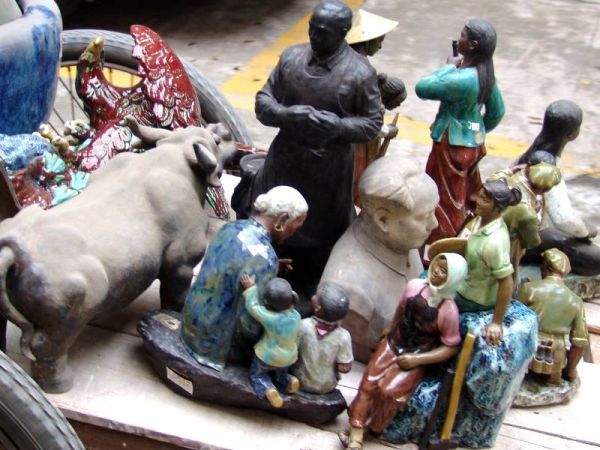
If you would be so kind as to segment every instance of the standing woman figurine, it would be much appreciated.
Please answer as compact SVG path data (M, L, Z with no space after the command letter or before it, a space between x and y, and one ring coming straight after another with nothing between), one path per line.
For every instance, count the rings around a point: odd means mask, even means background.
M426 165L426 172L437 183L440 201L435 214L440 226L429 236L429 243L443 238L456 236L469 214L474 212L477 197L482 185L477 163L486 155L484 143L486 133L497 126L505 112L503 100L495 79L492 57L496 46L496 31L490 23L481 19L472 19L466 23L461 33L457 49L459 54L448 58L446 65L432 74L421 79L416 86L416 93L420 99L437 100L441 102L437 116L431 127L433 146Z

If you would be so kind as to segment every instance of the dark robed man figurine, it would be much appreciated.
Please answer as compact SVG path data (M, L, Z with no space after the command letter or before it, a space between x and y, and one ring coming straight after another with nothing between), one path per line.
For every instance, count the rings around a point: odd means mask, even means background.
M353 163L352 143L367 142L376 137L382 125L382 112L376 74L365 57L352 50L344 39L352 23L352 12L344 3L329 0L321 3L314 9L309 25L310 44L295 45L285 50L264 87L257 93L255 107L257 118L267 126L279 127L280 131L272 143L263 165L249 184L242 183L234 196L245 196L244 205L234 207L243 214L256 196L277 185L288 185L300 191L309 205L308 217L303 227L291 238L276 249L280 258L293 258L294 270L288 278L298 293L308 298L313 294L332 247L355 217L352 195Z

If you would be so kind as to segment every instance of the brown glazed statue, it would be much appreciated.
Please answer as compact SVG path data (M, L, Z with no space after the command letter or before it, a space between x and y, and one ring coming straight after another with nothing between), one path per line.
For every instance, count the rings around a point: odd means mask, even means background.
M72 377L67 364L67 352L86 324L100 314L122 307L136 298L157 278L161 280L160 295L163 308L181 308L191 282L193 267L200 261L207 244L208 218L203 206L208 184L218 185L223 151L216 143L215 128L190 127L171 131L141 126L129 118L129 125L148 148L157 147L142 154L125 153L118 155L92 177L88 187L81 195L50 210L43 210L36 205L25 208L14 217L0 222L0 313L22 329L21 348L32 361L32 376L46 392L64 392L72 387Z
M434 214L434 210L439 198L435 184L421 169L402 156L390 155L373 162L364 173L359 184L362 212L335 245L321 279L321 283L329 281L339 284L346 292L350 300L350 310L342 325L351 333L355 360L366 363L376 348L385 329L389 326L398 301L399 293L403 292L407 282L421 274L423 267L417 250L425 241L437 224Z

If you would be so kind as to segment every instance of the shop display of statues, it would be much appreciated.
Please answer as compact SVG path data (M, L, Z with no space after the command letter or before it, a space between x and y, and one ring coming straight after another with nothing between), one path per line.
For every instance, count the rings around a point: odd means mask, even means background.
M538 344L536 353L529 367L529 371L514 404L518 406L537 406L564 403L570 400L578 388L577 367L589 342L584 309L582 300L565 285L563 279L571 270L568 257L558 249L552 248L542 253L543 262L542 267L543 279L524 283L516 295L517 299L536 312L539 321ZM567 350L566 339L571 346Z
M34 205L23 209L14 217L0 222L0 264L4 289L0 296L0 313L22 330L21 345L24 353L32 359L32 376L47 392L63 392L71 388L72 378L67 362L67 352L85 325L99 314L122 307L137 297L158 277L161 281L160 295L163 307L180 308L190 285L193 267L200 261L205 249L208 218L203 208L203 201L208 185L220 185L217 175L222 169L221 156L228 153L216 144L213 132L218 129L192 127L171 131L141 126L132 118L127 118L129 126L148 146L157 146L142 154L126 154L106 165L105 169L93 175L87 189L79 196L66 203L46 211Z
M321 278L321 282L333 282L340 285L347 293L350 301L350 310L343 322L344 327L350 331L355 359L367 363L372 353L376 350L384 330L390 325L400 294L410 279L417 278L424 270L417 250L437 224L434 213L438 198L434 182L414 164L400 155L390 155L373 162L364 173L359 184L361 203L363 207L361 213L335 245Z
M75 87L90 121L68 121L62 134L43 126L34 135L0 136L0 346L4 351L7 319L21 329L21 352L31 360L32 376L46 392L66 392L74 385L67 354L86 325L98 316L121 309L160 279L161 310L147 312L138 325L144 349L159 377L174 391L187 397L224 405L262 410L311 424L329 423L348 407L337 386L342 374L350 372L354 359L367 364L348 412L349 428L338 434L346 450L361 450L367 433L391 443L422 442L441 428L445 449L455 444L476 448L493 446L504 417L516 395L516 406L537 406L568 402L578 389L577 366L589 341L582 300L564 284L572 262L579 274L598 274L600 248L591 242L597 230L573 213L558 164L565 145L578 137L583 111L572 101L558 100L547 107L541 132L513 168L500 171L482 183L477 163L486 155L485 137L504 118L504 102L494 75L495 28L481 18L467 21L445 66L418 81L415 88L418 98L441 102L430 132L433 144L424 170L401 154L385 155L389 141L399 133L395 123L383 125L384 112L398 107L407 96L403 81L375 71L368 61L397 22L361 10L355 14L340 0L324 0L314 8L309 24L309 43L288 47L256 97L255 114L262 124L280 129L267 152L247 158L244 178L233 193L239 220L231 221L220 176L236 145L222 124L205 125L196 93L181 62L161 36L141 24L130 27L141 82L129 88L116 87L104 76L104 39L93 39L78 60ZM541 254L543 280L519 282L519 263L526 251ZM55 9L40 0L24 14L43 14L52 27L41 51L54 52L57 25ZM207 201L224 224L210 239ZM29 133L13 122L0 101L0 126ZM54 93L56 79L47 79L42 90ZM426 244L427 273L418 250ZM448 386L454 375L454 387L449 401ZM46 99L31 95L42 107Z
M234 195L245 198L235 209L241 218L247 215L255 198L276 185L286 185L298 189L309 203L309 212L304 226L282 246L276 246L279 257L294 259L295 270L286 276L301 298L300 308L304 314L310 313L309 299L314 292L332 247L356 216L352 196L352 185L354 161L351 144L370 141L378 135L382 125L381 98L375 71L364 58L352 49L344 39L352 23L352 11L343 3L336 0L321 2L315 8L309 22L310 43L293 46L285 50L264 87L257 93L255 108L258 120L265 125L279 128L279 132L272 143L262 167L257 171L251 183L240 184Z
M478 163L485 155L485 135L499 124L505 111L502 97L495 79L493 57L496 45L496 31L489 22L479 19L472 19L466 22L458 41L457 54L448 58L447 65L419 81L414 89L420 98L440 101L440 108L431 129L433 146L426 165L426 173L432 177L438 187L440 201L435 214L440 226L429 235L428 243L444 238L456 236L470 214L474 213L476 200L481 184ZM482 105L485 105L485 115L481 113Z
M436 256L430 263L428 280L416 279L409 281L399 301L387 336L382 339L377 350L371 358L362 378L357 394L349 408L349 419L350 429L348 434L342 433L340 437L348 450L361 450L364 432L369 429L378 434L389 425L399 411L403 410L410 399L414 390L423 379L429 366L449 360L457 353L461 339L459 332L459 312L454 300L457 286L464 280L467 273L467 263L462 256L451 253L444 253Z

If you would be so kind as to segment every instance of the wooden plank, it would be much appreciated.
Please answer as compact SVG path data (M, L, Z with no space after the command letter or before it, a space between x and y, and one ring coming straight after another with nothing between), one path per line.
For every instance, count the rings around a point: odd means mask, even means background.
M581 450L588 450L597 449L597 446L590 445L575 441L565 439L513 426L504 425L501 429L493 449L501 450L532 449Z
M187 448L203 448L207 446L230 449L259 450L303 449L324 450L340 450L339 439L335 433L323 430L262 412L232 408L192 401L176 394L160 381L148 363L141 347L141 339L126 334L116 333L96 327L87 327L74 347L70 359L76 377L73 389L66 394L47 394L51 401L59 407L68 418L105 428L145 437ZM18 351L18 332L10 325L8 354L26 368L28 363ZM384 450L390 447L372 441L365 449ZM340 421L338 430L345 427Z
M155 450L176 450L181 448L181 447L147 438L126 433L115 430L109 430L105 428L73 420L69 420L71 424L87 450L122 450L126 448L134 449ZM213 446L210 450L221 450ZM207 446L205 450L209 450Z
M584 302L585 311L586 317L586 322L589 332L600 335L600 303L592 302Z
M335 421L320 428L316 428L262 412L231 408L193 401L175 394L158 379L144 356L140 337L91 326L84 331L71 352L70 359L76 378L74 387L69 393L48 396L72 420L185 448L266 449L337 450L341 449L336 432L347 428L348 417L344 412ZM600 435L595 430L595 406L600 403L600 395L592 382L600 378L600 367L584 363L580 369L582 390L569 405L529 410L510 410L495 447L503 449L584 448L600 445ZM365 365L356 362L352 371L341 378L340 389L348 402L352 401ZM9 325L9 355L27 368L27 362L18 349L18 330ZM365 445L365 450L383 450L389 448L416 448L412 445L395 446L370 438Z
M586 363L580 363L578 370L581 381L581 388L569 404L563 405L558 405L547 407L520 409L522 408L512 408L508 413L504 423L515 427L525 428L538 432L582 443L600 446L600 435L598 431L597 416L596 412L600 403L600 392L597 388L596 381L600 379L600 366Z

